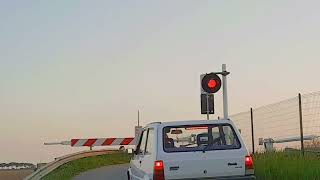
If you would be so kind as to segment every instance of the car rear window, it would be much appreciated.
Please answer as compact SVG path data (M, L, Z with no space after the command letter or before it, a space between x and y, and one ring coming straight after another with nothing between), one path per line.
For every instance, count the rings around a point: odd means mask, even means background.
M194 125L172 126L168 126L163 128L163 147L165 152L177 152L200 151L224 150L231 149L238 149L242 147L237 136L233 128L230 124L217 124L209 125L205 125Z

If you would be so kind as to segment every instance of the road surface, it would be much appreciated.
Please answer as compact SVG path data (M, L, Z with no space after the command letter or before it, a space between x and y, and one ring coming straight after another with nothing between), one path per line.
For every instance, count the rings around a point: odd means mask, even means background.
M75 180L127 180L127 176L126 173L129 166L129 164L122 164L124 165L119 165L107 166L95 169L82 173L74 178L72 179Z

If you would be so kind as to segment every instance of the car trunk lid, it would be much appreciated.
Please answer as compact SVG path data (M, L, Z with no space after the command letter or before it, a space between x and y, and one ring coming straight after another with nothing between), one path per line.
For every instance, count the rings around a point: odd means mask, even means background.
M165 171L165 175L166 179L196 178L222 177L229 176L245 176L245 165L244 160L246 153L239 149L235 150L224 150L206 151L186 152L172 153L168 153L164 161Z

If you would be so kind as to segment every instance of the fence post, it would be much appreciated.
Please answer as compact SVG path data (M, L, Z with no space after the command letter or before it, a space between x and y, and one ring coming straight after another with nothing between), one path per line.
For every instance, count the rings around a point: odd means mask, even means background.
M251 130L252 144L252 151L253 155L255 152L254 137L254 132L253 117L253 110L254 109L250 108L251 123Z
M300 134L301 146L301 150L303 156L304 154L304 142L303 129L302 114L302 106L301 99L301 95L299 92L298 96L299 102L299 112L300 128Z

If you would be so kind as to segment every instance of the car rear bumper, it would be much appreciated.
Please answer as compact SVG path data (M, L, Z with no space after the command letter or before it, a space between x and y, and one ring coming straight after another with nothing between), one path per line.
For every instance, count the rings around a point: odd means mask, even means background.
M242 176L232 177L228 177L214 178L214 180L256 180L256 177L253 175L249 176Z
M173 179L176 180L256 180L256 177L253 175L249 175L251 176L237 176L225 177L209 178L191 178L189 179L190 178L184 179Z

